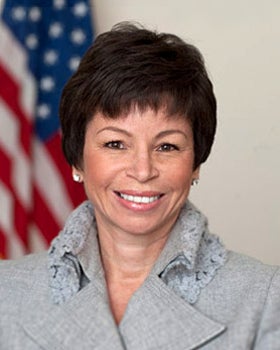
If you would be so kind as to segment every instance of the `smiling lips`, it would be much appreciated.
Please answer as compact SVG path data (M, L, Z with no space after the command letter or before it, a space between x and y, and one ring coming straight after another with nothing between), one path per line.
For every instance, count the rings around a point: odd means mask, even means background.
M116 192L118 196L126 201L138 204L150 204L160 199L163 195L164 194L160 194L154 195L156 194L147 194L139 195L141 194L134 195L129 193L117 192Z

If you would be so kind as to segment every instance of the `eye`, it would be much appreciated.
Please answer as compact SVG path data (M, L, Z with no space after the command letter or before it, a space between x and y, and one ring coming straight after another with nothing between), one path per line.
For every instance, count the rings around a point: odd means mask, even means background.
M122 142L120 141L111 141L106 143L105 142L104 147L105 147L113 149L123 149L125 148Z
M165 143L163 144L158 147L158 151L165 152L170 152L175 150L179 150L179 149L176 145L168 143Z

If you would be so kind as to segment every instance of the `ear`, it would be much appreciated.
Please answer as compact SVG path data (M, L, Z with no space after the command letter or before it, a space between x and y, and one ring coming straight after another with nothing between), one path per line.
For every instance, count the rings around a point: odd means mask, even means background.
M193 172L192 177L192 183L191 181L192 186L195 185L197 185L199 181L200 167L199 165Z
M200 171L200 166L198 166L193 172L193 176L191 177L195 180L196 178L198 180L199 179Z
M73 179L75 182L79 182L79 183L83 182L83 177L80 170L73 166L72 167L72 175Z

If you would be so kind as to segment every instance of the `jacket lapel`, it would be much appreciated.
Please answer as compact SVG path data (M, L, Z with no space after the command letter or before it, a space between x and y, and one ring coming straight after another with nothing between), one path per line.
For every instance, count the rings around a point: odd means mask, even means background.
M151 275L134 295L130 301L124 317L120 325L120 330L127 348L128 349L139 349L143 350L154 349L164 349L189 350L194 349L206 343L224 331L226 327L210 319L198 311L192 306L178 296L168 287L164 284L158 276Z
M32 297L24 301L24 306L22 312L21 324L27 334L38 344L44 349L60 350L69 349L85 349L106 350L111 349L113 343L115 350L123 350L122 340L119 333L108 306L106 292L99 286L93 283L89 283L86 287L81 290L76 296L65 303L61 305L54 305L47 301L50 298L47 292L43 295L37 291L41 288L34 288L31 292Z

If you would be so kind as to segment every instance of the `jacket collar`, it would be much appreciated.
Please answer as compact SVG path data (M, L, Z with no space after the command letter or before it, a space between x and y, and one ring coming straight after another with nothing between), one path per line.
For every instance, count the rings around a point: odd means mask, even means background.
M131 299L119 327L116 326L110 311L102 268L100 260L93 208L89 202L85 202L73 212L60 235L54 240L49 251L48 264L52 297L55 304L50 304L49 295L42 297L35 287L31 294L35 294L25 303L24 326L27 333L46 349L80 348L82 341L84 349L92 348L100 350L110 349L114 343L114 349L139 349L164 348L164 343L172 344L171 348L182 349L195 349L223 332L225 327L204 315L191 304L196 302L201 289L207 285L215 274L217 269L224 264L227 253L217 238L208 232L206 218L189 202L183 207L180 215L161 254L148 278ZM212 265L209 269L210 260Z
M152 273L157 275L179 296L191 304L197 303L201 290L207 286L215 276L218 270L226 263L227 257L227 252L218 237L209 232L207 219L195 206L188 201L182 209L180 215L160 256L154 266Z
M99 284L93 281L82 289L72 298L60 305L50 304L48 292L39 285L43 282L36 282L24 300L21 312L20 321L27 335L44 350L55 349L66 350L71 349L84 349L109 350L113 345L114 350L136 350L165 349L166 347L179 350L188 350L195 349L212 340L225 330L224 326L212 320L204 315L194 307L182 299L155 274L151 274L130 300L125 314L118 328L110 312L105 285L102 281L102 276L98 275Z
M193 304L197 301L201 291L214 277L218 269L226 263L227 253L218 237L209 233L207 218L188 201L183 207L166 244L159 258L153 268L152 273L161 277L164 282L186 301ZM98 240L93 208L88 200L74 211L67 221L64 229L52 243L49 252L49 262L50 284L53 301L59 305L73 297L89 281L94 280L96 275L102 270L100 259Z
M121 336L111 314L107 298L106 290L102 287L102 283L95 283L93 282L88 284L72 298L60 305L50 303L49 293L43 288L36 283L29 292L27 297L23 300L21 314L19 320L26 334L41 348L46 350L53 349L65 350L72 349L82 349L87 350L91 349L102 350L106 350L111 349L113 343L116 350L124 350Z
M219 323L212 320L203 314L172 291L158 276L150 275L140 289L134 294L129 303L125 314L119 326L123 339L127 349L139 349L143 350L158 349L165 349L188 350L195 349L212 340L225 331L226 327Z

